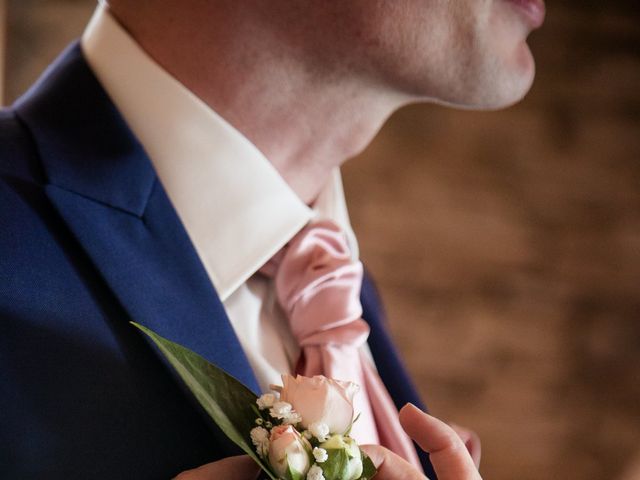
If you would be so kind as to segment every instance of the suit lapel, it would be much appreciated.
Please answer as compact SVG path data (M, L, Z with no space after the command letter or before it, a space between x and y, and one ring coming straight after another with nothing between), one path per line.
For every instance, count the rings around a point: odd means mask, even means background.
M160 334L193 350L233 375L254 391L258 391L257 382L217 295L193 246L157 177L147 156L87 65L77 43L70 47L16 106L17 113L31 131L38 148L49 184L45 186L46 194L129 315L124 321L135 320Z

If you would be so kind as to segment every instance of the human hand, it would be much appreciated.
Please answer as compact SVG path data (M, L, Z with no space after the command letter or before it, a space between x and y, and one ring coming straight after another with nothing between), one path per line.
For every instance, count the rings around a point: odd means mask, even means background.
M409 404L400 410L400 423L409 436L425 451L429 453L432 464L439 480L482 480L470 453L465 444L469 442L473 443L477 441L477 448L480 442L466 437L467 442L460 437L453 428L441 421L423 412L413 405ZM361 447L370 457L379 469L375 480L424 480L425 476L413 466L386 448L375 445L366 445ZM479 460L479 447L477 453Z
M204 465L195 469L189 470L181 473L172 480L218 480L222 479L247 480L255 480L260 472L258 465L247 455L241 455L225 458L221 460Z
M449 425L456 433L464 443L477 469L479 469L481 457L481 442L479 436L475 432L464 427L451 423Z

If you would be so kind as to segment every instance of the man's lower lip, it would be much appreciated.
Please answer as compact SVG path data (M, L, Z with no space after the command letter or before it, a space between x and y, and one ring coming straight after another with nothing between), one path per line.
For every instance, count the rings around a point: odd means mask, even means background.
M546 11L544 0L508 0L522 11L530 21L532 28L539 28L544 22Z

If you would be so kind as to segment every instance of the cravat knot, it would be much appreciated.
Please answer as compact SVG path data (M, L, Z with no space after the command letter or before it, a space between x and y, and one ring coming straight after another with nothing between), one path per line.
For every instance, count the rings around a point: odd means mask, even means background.
M360 319L362 310L359 298L363 272L362 264L358 261L354 261L344 232L334 222L323 220L306 226L277 254L261 269L261 273L274 278L278 301L289 320L292 332L301 345L342 344L358 347L366 341L369 331L368 325Z

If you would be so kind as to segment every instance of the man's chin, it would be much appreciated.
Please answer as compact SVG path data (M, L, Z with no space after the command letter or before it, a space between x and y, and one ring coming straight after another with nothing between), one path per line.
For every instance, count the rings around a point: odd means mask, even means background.
M529 46L524 42L515 54L515 59L513 68L504 78L502 91L496 97L496 102L492 109L497 109L509 107L521 101L529 92L534 82L536 70L535 61Z
M441 102L454 107L469 110L473 110L492 111L507 108L521 101L528 93L532 87L535 76L535 66L532 56L530 63L525 69L520 69L516 72L494 76L483 87L479 86L466 98L460 99L449 102Z
M424 99L429 103L433 103L461 110L482 111L494 111L504 109L512 106L520 102L528 94L533 82L533 74L528 80L519 82L506 83L497 88L486 89L477 93L477 95L461 98L450 98L446 99L438 98L434 98Z

